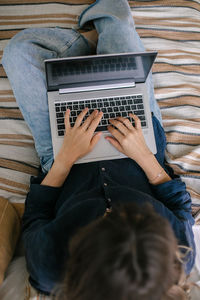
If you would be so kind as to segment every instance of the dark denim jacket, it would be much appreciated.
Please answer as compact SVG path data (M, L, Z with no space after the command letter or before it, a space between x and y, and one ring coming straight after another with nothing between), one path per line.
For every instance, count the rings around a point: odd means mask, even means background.
M62 188L56 188L39 185L44 176L31 179L31 183L30 190L27 196L23 221L23 238L25 247L27 264L28 270L30 274L30 281L33 287L46 294L48 294L61 279L65 268L68 256L68 243L72 235L76 233L77 229L86 225L104 214L106 207L117 203L130 202L137 202L140 204L146 201L150 202L158 214L168 219L178 240L178 244L191 247L193 250L186 256L184 265L185 271L188 275L194 265L195 255L195 249L194 238L192 228L194 221L191 215L191 200L184 183L176 176L174 176L173 171L164 164L164 154L166 143L164 131L157 119L153 116L154 131L158 150L156 157L160 164L163 166L173 179L171 181L155 186L150 185L143 171L134 161L129 158L76 165L73 166L67 179Z

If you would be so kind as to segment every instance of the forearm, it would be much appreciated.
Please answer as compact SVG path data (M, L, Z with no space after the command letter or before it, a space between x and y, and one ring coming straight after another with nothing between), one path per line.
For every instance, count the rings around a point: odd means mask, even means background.
M46 176L41 183L41 185L44 185L54 187L61 187L65 181L70 172L71 169L73 165L71 162L67 163L64 167L61 160L55 160L55 161L50 170Z
M151 153L150 153L147 155L141 160L137 162L143 170L145 173L148 179L151 184L156 185L163 183L164 183L171 180L171 177L169 176L158 162L154 155Z

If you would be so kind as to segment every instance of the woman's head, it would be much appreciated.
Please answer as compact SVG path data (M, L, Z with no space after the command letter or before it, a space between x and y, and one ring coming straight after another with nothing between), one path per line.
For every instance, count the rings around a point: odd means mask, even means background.
M169 223L155 212L150 204L139 206L132 203L115 207L106 217L100 218L80 230L73 238L70 245L70 258L67 265L67 270L58 299L79 300L109 300L113 299L118 300L150 300L173 299L174 288L174 284L178 283L181 267L176 258L176 253L178 249L176 239ZM185 299L180 296L175 299Z

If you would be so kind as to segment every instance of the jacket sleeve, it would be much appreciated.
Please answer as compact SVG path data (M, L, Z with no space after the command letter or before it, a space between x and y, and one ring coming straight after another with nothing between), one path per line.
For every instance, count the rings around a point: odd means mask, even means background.
M56 202L59 197L60 193L62 189L48 186L40 185L41 180L33 178L31 180L30 190L27 196L25 203L25 209L22 221L22 226L23 224L22 230L25 231L29 226L33 226L33 224L36 230L38 226L40 226L50 222L55 217L54 214L54 210Z
M187 246L192 250L187 253L186 249L182 251L185 255L184 261L185 263L185 270L186 274L189 274L191 270L194 265L196 253L194 238L192 227L195 223L191 213L191 201L190 194L186 191L186 187L184 182L177 178L156 186L151 186L154 193L155 197L167 207L176 217L179 221L177 224L176 228L174 228L175 232L179 232L178 234L180 237L179 244L185 246Z
M171 180L162 184L156 185L157 186L152 185L153 192L157 199L163 203L166 207L172 211L177 218L181 220L185 220L189 221L192 225L194 224L194 220L191 213L191 199L190 194L186 191L186 187L184 182L183 182L178 178Z

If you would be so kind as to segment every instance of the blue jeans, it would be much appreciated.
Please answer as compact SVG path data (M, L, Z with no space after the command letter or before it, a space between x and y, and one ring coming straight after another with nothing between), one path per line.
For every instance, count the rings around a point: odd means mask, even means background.
M20 109L31 131L34 138L36 150L38 154L43 171L47 173L53 162L53 153L49 119L46 84L44 64L45 59L73 56L88 55L92 53L92 49L86 39L77 31L73 29L64 29L56 27L57 28L33 28L24 30L14 36L7 45L4 51L2 62ZM79 19L79 27L82 28L87 22L92 21L99 35L96 54L105 53L136 52L146 51L135 29L134 23L127 0L98 0L83 11ZM152 75L150 74L147 80L151 110L161 123L162 122L160 110L154 97L154 92L152 80Z

